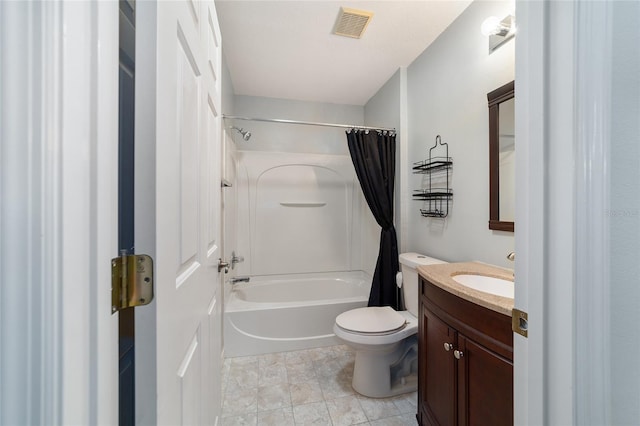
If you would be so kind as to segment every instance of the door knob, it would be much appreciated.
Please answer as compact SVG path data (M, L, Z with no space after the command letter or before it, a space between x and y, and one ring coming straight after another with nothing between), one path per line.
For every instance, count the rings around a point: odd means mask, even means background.
M463 352L458 350L455 350L454 353L454 357L459 360L464 356Z
M229 269L229 263L225 261L224 261L220 258L219 257L218 268L218 272L222 271L224 268L225 273L228 273Z
M445 341L444 346L445 351L450 351L453 347L453 345L449 343L446 342Z

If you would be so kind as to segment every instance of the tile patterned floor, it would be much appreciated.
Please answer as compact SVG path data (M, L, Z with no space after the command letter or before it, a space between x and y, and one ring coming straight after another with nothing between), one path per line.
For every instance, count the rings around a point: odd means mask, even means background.
M417 392L384 399L368 398L358 394L352 389L351 384L355 354L346 345L247 357L229 358L225 360L223 370L223 395L222 425L271 425L276 426L325 425L329 426L358 425L383 426L416 426Z

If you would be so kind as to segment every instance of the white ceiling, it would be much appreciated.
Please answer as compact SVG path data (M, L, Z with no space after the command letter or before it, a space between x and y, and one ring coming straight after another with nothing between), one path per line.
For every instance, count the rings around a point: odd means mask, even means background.
M216 4L222 34L223 48L236 94L298 100L357 105L364 105L399 68L407 66L470 4L471 0L456 0L402 1L398 0L374 1L273 1L217 0ZM332 31L341 6L371 11L374 15L362 38L355 39L333 35Z

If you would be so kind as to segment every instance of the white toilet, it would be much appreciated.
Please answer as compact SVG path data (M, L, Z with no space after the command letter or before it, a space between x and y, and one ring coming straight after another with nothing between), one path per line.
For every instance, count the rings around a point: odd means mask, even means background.
M351 310L338 315L334 327L334 333L349 346L356 350L356 354L352 385L355 391L365 396L383 398L417 390L417 341L418 321L419 281L416 268L420 265L438 264L446 262L416 253L404 253L399 256L402 279L402 288L407 311L396 311L390 307L368 307Z

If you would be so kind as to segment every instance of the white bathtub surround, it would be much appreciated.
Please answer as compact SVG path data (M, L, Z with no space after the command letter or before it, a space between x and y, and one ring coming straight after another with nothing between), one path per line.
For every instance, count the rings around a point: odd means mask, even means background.
M238 253L245 253L245 262L238 265L237 274L251 276L360 270L360 230L359 223L363 207L361 194L350 157L346 155L333 155L239 151L237 183L238 199Z
M355 353L345 345L244 357L229 358L225 360L223 371L223 406L222 425L270 425L279 426L307 424L334 425L387 425L414 426L417 407L417 396L415 392L396 397L379 399L368 398L357 394L350 386L354 363ZM284 370L284 375L271 373Z
M362 246L368 244L362 238L360 225L365 206L350 157L346 155L249 151L238 151L237 196L238 203L237 228L238 232L237 253L243 253L246 261L237 265L235 274L252 277L250 283L227 284L225 304L225 352L227 356L242 356L303 349L339 344L332 330L335 317L344 311L367 305L372 277L363 272Z
M250 282L234 284L226 302L224 318L225 352L227 356L236 357L335 345L340 343L333 333L333 326L336 316L345 311L367 305L371 277L361 271L340 273L296 274L252 277Z

